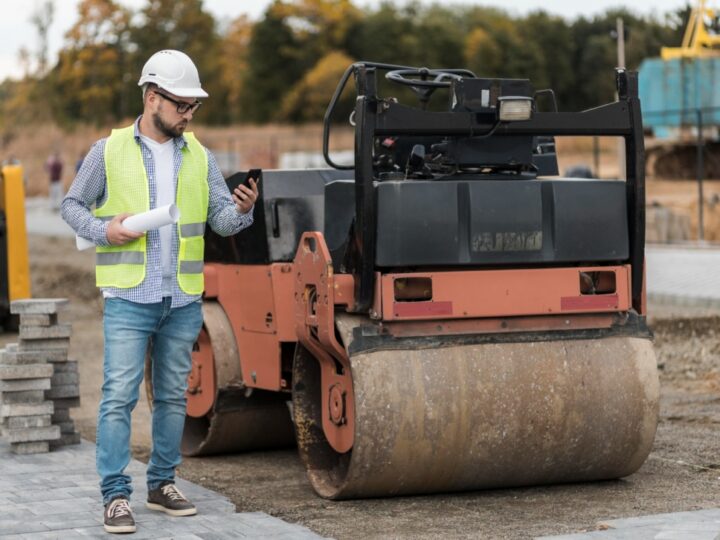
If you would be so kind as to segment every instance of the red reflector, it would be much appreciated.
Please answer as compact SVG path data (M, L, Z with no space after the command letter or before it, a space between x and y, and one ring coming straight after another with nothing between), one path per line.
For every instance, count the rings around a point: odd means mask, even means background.
M396 317L411 317L444 316L452 315L453 311L452 302L447 301L441 302L397 302L393 304L393 312Z
M561 298L561 310L564 311L578 310L595 309L617 309L618 307L619 299L617 294L611 295L595 295L564 297Z

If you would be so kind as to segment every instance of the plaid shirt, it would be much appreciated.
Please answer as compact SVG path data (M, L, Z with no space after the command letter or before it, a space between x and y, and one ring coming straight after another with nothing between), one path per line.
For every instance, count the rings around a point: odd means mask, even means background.
M101 206L107 198L104 150L107 138L96 141L87 155L61 206L62 217L78 235L102 246L110 245L106 236L109 223L96 218L91 211L92 205ZM209 192L208 223L215 232L223 236L230 236L253 224L253 211L243 214L239 213L212 153L206 149L208 157L208 178ZM147 231L147 264L145 280L139 285L130 289L114 288L102 288L104 294L139 303L157 303L162 301L162 270L160 258L160 243L158 230ZM157 194L155 168L151 151L141 140L138 126L141 116L135 122L134 134L136 142L140 145L142 156L148 179L150 195L150 209L156 208ZM200 295L188 295L179 288L176 276L172 276L172 308L181 307L199 299ZM182 149L187 143L183 135L174 138L174 177L176 189L179 170L182 162ZM177 228L173 228L172 252L172 267L177 269L178 247L179 243Z

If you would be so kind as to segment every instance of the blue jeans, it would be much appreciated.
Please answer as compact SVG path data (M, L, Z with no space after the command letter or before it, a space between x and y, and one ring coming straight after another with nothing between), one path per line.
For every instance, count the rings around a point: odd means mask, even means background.
M104 380L98 416L96 443L96 462L104 504L118 495L130 496L132 492L131 477L123 472L130 461L131 412L138 401L139 387L143 378L146 353L151 342L152 378L154 396L152 420L152 450L147 469L147 489L156 489L163 481L174 480L175 468L181 463L180 446L185 419L187 378L191 368L191 352L200 330L203 318L200 301L171 310L171 298L167 297L160 303L142 304L115 298L106 298L104 312Z

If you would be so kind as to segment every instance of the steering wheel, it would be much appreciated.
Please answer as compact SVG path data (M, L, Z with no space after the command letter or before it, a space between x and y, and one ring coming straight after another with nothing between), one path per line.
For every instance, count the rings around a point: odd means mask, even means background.
M386 79L393 82L410 87L418 96L422 103L427 103L433 92L439 88L445 88L450 86L452 80L461 80L463 76L470 77L474 77L473 73L467 70L457 69L438 69L419 68L415 69L399 69L386 72Z

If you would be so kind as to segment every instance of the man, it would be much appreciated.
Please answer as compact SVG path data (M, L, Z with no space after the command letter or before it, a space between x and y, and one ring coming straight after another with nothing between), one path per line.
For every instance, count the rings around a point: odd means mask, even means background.
M62 216L80 236L91 240L97 245L96 280L104 295L104 380L97 427L97 467L103 499L105 531L116 533L136 531L129 500L132 491L131 478L123 472L130 460L130 416L138 398L148 343L151 348L153 393L152 450L147 470L148 507L175 516L195 515L196 509L174 485L174 473L181 460L179 450L184 423L186 382L191 366L191 352L202 324L201 297L203 290L203 235L206 220L216 233L229 236L252 224L252 212L259 190L252 179L249 188L241 184L231 195L212 154L185 130L206 93L201 87L198 72L191 59L181 51L165 50L155 54L145 63L139 83L143 91L144 112L131 126L117 130L92 146L62 204ZM180 222L141 234L122 227L127 216L174 202L180 208Z

